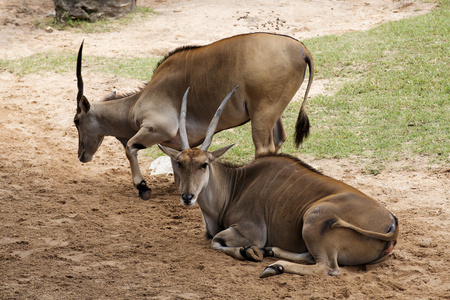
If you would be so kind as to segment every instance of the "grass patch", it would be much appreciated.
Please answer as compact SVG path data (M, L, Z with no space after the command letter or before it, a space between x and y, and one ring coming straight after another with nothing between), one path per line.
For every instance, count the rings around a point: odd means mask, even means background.
M414 155L428 155L435 161L446 163L450 161L450 95L449 80L450 76L449 61L450 12L449 1L444 1L438 10L422 16L385 24L368 31L312 39L305 42L314 55L317 63L317 77L330 79L341 78L346 82L334 96L319 96L312 99L308 103L310 118L313 125L311 136L300 150L316 157L347 157L354 155L373 159L375 165L381 160L387 162L398 159L404 159ZM292 128L294 122L287 121L287 128Z
M0 60L0 71L8 71L19 76L23 76L30 74L44 72L67 73L75 73L77 56L75 52L53 52L40 53L27 57L14 60ZM141 58L114 58L91 56L83 56L83 72L87 72L113 74L122 77L127 77L147 81L151 79L154 70L161 57Z

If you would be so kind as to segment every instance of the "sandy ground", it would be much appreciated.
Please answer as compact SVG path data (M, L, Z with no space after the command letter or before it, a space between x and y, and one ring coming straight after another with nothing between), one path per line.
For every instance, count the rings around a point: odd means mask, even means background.
M258 276L271 259L258 263L239 261L211 249L204 235L203 223L198 206L188 209L181 207L172 177L156 176L150 177L148 157L141 157L141 167L153 189L153 198L149 201L141 201L131 183L129 167L121 146L114 138L107 138L92 162L82 165L77 159L77 133L72 121L75 108L76 83L74 74L42 73L19 77L2 70L0 79L0 299L315 299L338 298L361 299L437 299L450 298L449 261L449 199L450 169L429 164L427 157L417 157L395 163L376 176L364 174L355 160L305 160L324 173L353 185L377 199L399 217L401 232L397 247L389 260L374 266L343 267L339 276L304 276L284 275L263 279ZM173 48L187 44L205 44L221 38L243 32L266 31L288 34L300 39L321 35L367 29L384 22L421 14L431 10L434 5L407 1L377 0L303 1L203 1L138 1L138 5L152 7L158 13L145 21L131 24L117 32L87 34L36 29L33 24L53 9L53 2L48 0L11 1L0 0L0 58L12 59L50 50L77 50L81 40L85 38L85 53L117 57L160 55ZM121 91L129 91L140 85L138 81L107 76L87 76L85 92L90 99L100 99L114 87ZM320 85L312 84L316 94L322 92Z

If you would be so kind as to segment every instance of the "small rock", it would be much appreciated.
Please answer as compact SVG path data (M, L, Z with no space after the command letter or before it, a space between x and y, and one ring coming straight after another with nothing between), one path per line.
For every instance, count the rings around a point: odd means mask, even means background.
M156 159L151 163L150 167L151 175L155 175L164 174L166 175L173 174L173 171L171 161L169 157L167 156L161 156Z

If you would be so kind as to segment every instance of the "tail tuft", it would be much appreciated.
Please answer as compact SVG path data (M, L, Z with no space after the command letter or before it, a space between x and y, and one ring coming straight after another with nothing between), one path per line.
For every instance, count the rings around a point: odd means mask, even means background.
M308 66L309 70L309 77L307 86L302 104L300 110L296 124L295 133L295 140L297 149L301 143L308 137L310 129L310 124L309 119L306 113L306 103L312 82L313 82L314 72L314 63L311 55L305 47L307 54L304 58Z
M309 119L305 111L302 109L299 114L298 117L296 124L295 131L295 139L296 147L298 148L299 146L303 141L305 139L308 137L310 129L310 124Z

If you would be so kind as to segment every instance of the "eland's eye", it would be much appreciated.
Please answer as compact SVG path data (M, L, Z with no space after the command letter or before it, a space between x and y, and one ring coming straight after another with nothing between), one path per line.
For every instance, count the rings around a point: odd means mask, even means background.
M178 160L176 163L176 164L178 168L181 168L181 164Z
M204 163L201 167L202 169L206 169L208 165L208 163Z
M80 122L79 119L75 118L74 121L75 125L78 126Z

